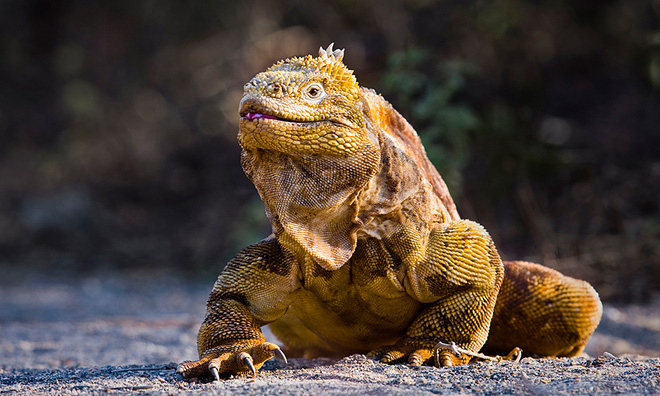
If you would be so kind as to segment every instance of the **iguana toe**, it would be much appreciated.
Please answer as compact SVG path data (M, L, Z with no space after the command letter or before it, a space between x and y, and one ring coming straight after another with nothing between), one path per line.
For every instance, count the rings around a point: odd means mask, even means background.
M445 350L439 352L437 356L436 365L439 367L447 367L459 365L464 363L459 358L449 351Z
M198 361L186 361L181 363L177 368L177 372L185 378L212 376L216 380L220 380L220 374L250 374L254 377L265 361L271 358L275 358L287 363L286 357L277 344L265 342L252 347L236 351L230 351L231 347L218 347Z
M205 376L208 368L207 364L210 359L208 358L204 358L196 361L185 361L179 364L177 368L177 373L181 374L185 378L191 378Z
M399 343L394 345L381 347L369 353L367 356L378 360L382 363L391 364L398 363L407 359L407 363L412 366L420 366L431 361L433 357L433 348L427 348Z
M431 350L427 349L418 349L410 354L408 358L408 364L412 366L421 366L432 358L433 354Z
M245 367L249 369L253 376L256 376L257 371L254 365L252 357L247 353L246 352L242 352L237 355L237 360L239 360L243 365Z
M368 353L368 357L379 361L382 363L391 364L396 363L400 361L405 357L405 353L401 351L394 348L394 346L388 346L379 348Z

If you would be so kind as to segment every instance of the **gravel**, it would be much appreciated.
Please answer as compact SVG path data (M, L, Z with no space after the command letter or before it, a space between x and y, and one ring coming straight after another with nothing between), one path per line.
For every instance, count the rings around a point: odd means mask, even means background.
M148 394L152 393L235 394L371 394L410 395L445 394L449 395L492 394L660 394L660 298L645 306L614 307L606 305L602 323L585 350L590 356L567 359L524 359L520 362L480 363L448 368L420 367L380 364L361 355L353 355L340 360L322 359L290 359L288 366L273 360L266 363L256 378L241 376L226 377L220 382L198 379L185 380L175 372L177 362L196 357L195 342L196 332L203 316L205 301L214 280L196 281L180 275L142 272L102 272L90 274L53 274L31 270L3 268L3 277L0 281L0 394Z

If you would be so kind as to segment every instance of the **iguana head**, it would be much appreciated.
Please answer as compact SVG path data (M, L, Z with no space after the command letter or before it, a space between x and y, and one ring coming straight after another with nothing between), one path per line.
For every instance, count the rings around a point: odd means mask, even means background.
M246 149L262 149L279 151L288 155L305 154L335 154L344 155L358 151L366 144L371 144L366 130L359 86L353 72L342 63L344 50L333 50L331 45L326 49L321 48L318 57L307 56L290 58L276 63L265 71L256 75L244 88L244 94L239 110L241 117L239 139L241 146Z
M318 57L297 57L278 62L264 72L258 74L245 86L244 95L239 107L240 117L238 140L242 148L242 166L260 194L278 241L288 249L303 256L311 255L314 260L326 269L337 269L351 257L356 245L356 231L359 226L357 197L380 167L380 132L373 126L368 114L369 107L353 74L342 62L344 50L333 50L332 45L325 49L320 49Z

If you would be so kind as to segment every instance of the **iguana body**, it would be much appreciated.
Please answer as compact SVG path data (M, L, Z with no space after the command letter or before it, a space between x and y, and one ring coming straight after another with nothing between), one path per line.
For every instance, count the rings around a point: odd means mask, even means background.
M474 222L460 218L444 183L427 158L418 137L408 122L374 91L359 87L351 71L342 63L343 53L329 48L316 57L293 58L279 62L247 83L241 103L239 141L242 148L242 166L261 196L273 228L273 235L240 251L220 275L208 300L207 314L198 334L199 361L182 363L178 370L186 377L223 373L255 372L269 357L285 357L276 345L265 342L259 327L268 324L289 352L310 356L336 356L367 352L384 362L406 361L417 366L431 359L439 340L478 352L489 338L486 349L502 354L519 345L528 353L549 356L573 356L579 353L599 322L602 308L597 294L590 285L533 263L502 261L486 229ZM469 355L440 351L440 365L464 364L470 360Z

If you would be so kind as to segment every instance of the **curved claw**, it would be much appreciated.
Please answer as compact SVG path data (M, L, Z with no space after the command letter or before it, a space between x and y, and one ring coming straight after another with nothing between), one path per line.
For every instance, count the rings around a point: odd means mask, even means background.
M450 348L449 348L453 355L459 357L461 356L461 352L458 350L458 346L453 342L450 343Z
M211 365L209 368L209 369L213 375L214 379L219 382L220 380L218 368L214 365Z
M286 357L284 353L282 352L280 348L277 348L273 350L273 354L275 358L282 361L286 364L288 364L287 358Z
M508 360L513 361L517 363L521 361L523 349L516 347L510 351L506 356L502 357L501 356L501 360Z
M241 352L237 357L251 372L253 376L256 376L257 371L254 365L252 357L247 353L245 352Z

